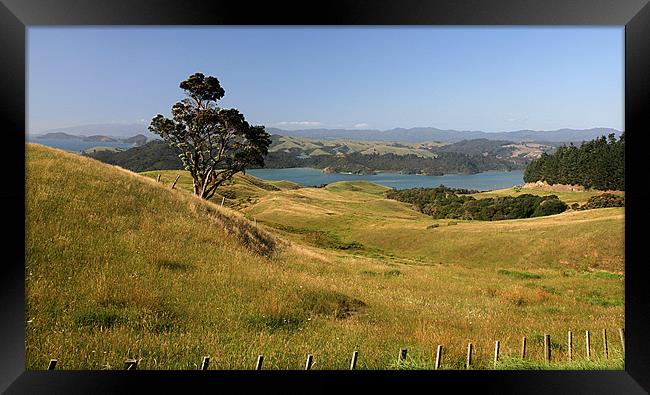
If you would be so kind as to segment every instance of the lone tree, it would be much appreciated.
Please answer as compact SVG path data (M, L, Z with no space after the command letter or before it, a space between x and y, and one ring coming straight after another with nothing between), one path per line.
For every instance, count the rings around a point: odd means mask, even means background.
M152 120L148 130L161 136L168 145L181 151L179 156L186 170L190 172L193 179L194 193L205 199L210 199L220 185L229 180L237 173L243 171L250 166L264 166L264 160L271 142L270 137L263 126L251 126L237 109L223 109L218 107L216 103L225 93L217 78L196 73L180 83L180 88L184 90L188 97L173 105L171 110L172 120L158 114Z

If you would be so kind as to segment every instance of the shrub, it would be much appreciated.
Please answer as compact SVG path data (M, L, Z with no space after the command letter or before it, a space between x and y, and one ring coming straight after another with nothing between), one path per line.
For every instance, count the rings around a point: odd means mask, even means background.
M118 309L97 307L98 308L88 308L78 311L75 315L74 320L78 327L97 327L110 328L125 321L126 317L123 312L119 311Z
M534 273L526 272L521 272L504 269L499 269L498 271L497 269L497 274L505 275L508 276L519 279L539 279L542 277L539 275Z
M303 323L305 321L297 317L277 314L266 315L258 314L254 314L246 317L246 322L250 328L258 330L264 330L272 332L281 331L293 331L299 328Z
M561 213L565 211L568 206L554 195L551 195L546 199L540 202L533 213L533 217L552 215Z
M605 193L589 198L586 204L582 206L582 209L593 209L597 208L618 207L624 207L624 197L616 195L609 193Z
M434 188L418 188L389 191L386 196L391 199L411 203L414 209L438 219L489 220L487 221L526 218L538 216L557 214L566 210L568 206L555 195L545 196L537 196L530 194L523 194L515 197L509 196L492 198L476 199L472 196L462 195L456 190L442 186Z
M303 312L330 317L337 319L343 319L347 318L367 304L362 301L337 292L321 290L316 291L307 291L301 296L300 306Z
M403 274L397 269L394 269L384 272L384 276L395 277L400 276Z

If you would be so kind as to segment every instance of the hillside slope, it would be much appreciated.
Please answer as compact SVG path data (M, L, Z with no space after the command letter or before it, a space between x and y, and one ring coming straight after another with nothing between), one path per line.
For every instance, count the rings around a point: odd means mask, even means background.
M287 232L297 240L316 245L323 240L321 234L356 247L357 253L413 260L421 264L456 264L474 268L499 267L505 265L522 269L542 269L606 270L620 273L624 272L624 208L615 208L568 212L557 215L526 219L489 222L435 219L414 210L408 204L384 198L381 186L366 182L337 182L322 188L305 188L297 190L271 192L243 211L260 222ZM584 198L585 192L563 193L561 198L571 201ZM489 192L475 197L491 196ZM504 193L510 190L496 191Z
M121 369L125 358L138 358L141 369L197 369L203 355L211 355L210 369L252 369L258 354L264 354L264 369L302 369L307 352L314 355L314 369L347 369L351 352L359 350L359 368L383 369L395 367L395 354L400 347L409 347L408 367L431 368L436 344L445 344L444 369L462 368L468 340L476 345L476 368L492 368L491 353L495 338L502 342L503 356L515 352L522 335L530 336L530 359L540 359L539 334L550 333L554 339L564 338L567 330L616 330L623 322L623 274L540 265L531 259L526 266L507 261L481 266L477 260L472 267L451 260L433 264L405 258L395 249L395 260L383 252L361 251L351 240L371 245L377 231L362 240L361 235L369 226L346 230L351 239L334 240L316 247L309 239L304 244L294 232L263 225L269 218L256 217L259 227L237 212L194 197L182 189L171 191L168 184L83 157L28 143L26 154L26 368L44 370L50 357L59 359L58 369ZM359 214L341 229L353 226L370 208L383 212L378 227L393 227L401 215L405 225L412 216L412 230L427 222L407 207L382 199L378 187L335 185L327 188L268 191L252 209L304 202L309 210L357 210ZM622 368L619 345L611 343L609 361L594 360L588 367ZM333 207L318 207L319 194L327 194ZM268 206L264 199L283 199L284 195L292 197ZM565 359L564 350L556 349L554 357ZM604 255L607 243L593 251ZM475 226L464 237L482 232ZM322 220L323 231L331 231L331 225ZM524 241L530 236L524 231L518 235ZM552 244L553 231L544 234ZM516 227L533 227L521 221ZM575 350L585 350L577 340ZM312 226L305 215L305 227Z
M221 206L222 199L225 207L240 209L247 206L256 201L260 197L266 195L270 191L290 190L302 188L301 186L295 183L287 181L273 181L263 180L247 174L237 173L230 182L225 183L216 189L215 195L209 200ZM165 185L171 186L179 175L176 187L192 193L193 185L191 176L189 171L181 170L156 170L154 171L146 171L138 174L158 180Z
M271 133L286 136L308 138L321 140L342 139L348 139L352 137L357 140L384 141L396 141L418 143L429 141L450 142L458 142L464 140L476 139L505 140L519 142L525 141L546 142L573 142L577 144L600 136L604 136L614 132L617 136L622 133L618 130L607 128L575 129L562 129L550 131L542 131L524 130L504 132L463 131L453 130L443 130L432 127L415 127L413 128L396 128L387 130L365 129L314 129L286 130L275 128L266 128Z

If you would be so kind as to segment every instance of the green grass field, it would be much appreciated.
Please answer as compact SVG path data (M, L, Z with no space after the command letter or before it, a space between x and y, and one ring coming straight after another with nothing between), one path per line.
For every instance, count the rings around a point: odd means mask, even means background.
M505 189L496 190L469 195L478 199L483 198L509 196L516 196L524 194L532 194L538 196L557 195L559 199L570 205L574 203L577 203L581 205L586 203L591 197L601 194L601 191L593 190L589 190L577 192L557 192L536 188L530 188L513 187ZM616 190L615 194L624 195L624 193Z
M124 149L115 147L105 146L98 146L94 147L83 150L84 153L93 153L101 151L108 151L115 152L124 151Z
M238 177L233 185L219 188L227 203L220 207L221 196L208 203L190 195L191 179L182 172L152 172L141 175L60 150L26 144L26 368L44 370L50 358L58 358L60 369L121 369L125 358L139 358L139 369L197 369L203 355L211 355L210 369L253 369L258 354L264 354L264 369L302 369L308 352L314 355L313 369L347 369L352 351L359 351L358 369L432 369L438 343L444 346L442 369L463 369L467 342L475 344L474 369L491 369L494 340L502 342L499 369L544 369L541 338L550 333L556 369L623 369L623 359L617 331L624 323L624 209L616 208L569 212L549 217L493 222L434 220L413 210L406 204L383 198L383 187L367 183L336 183L324 188L300 188L287 182L266 182L250 176ZM574 331L574 363L566 363L566 331ZM586 362L583 331L592 331L592 359ZM603 327L609 331L609 359L604 359L600 334ZM522 361L517 359L522 335L528 338L528 358ZM408 360L396 365L398 350L408 347ZM177 174L181 174L176 190L169 189Z

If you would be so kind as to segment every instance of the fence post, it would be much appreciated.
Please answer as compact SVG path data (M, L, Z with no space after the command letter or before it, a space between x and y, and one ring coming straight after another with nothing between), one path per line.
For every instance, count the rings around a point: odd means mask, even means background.
M208 369L210 358L209 356L204 356L202 360L202 361L201 365L200 370L208 370Z
M608 357L608 348L607 333L606 329L603 329L602 335L603 337L604 355L607 360Z
M522 341L521 358L524 359L525 359L526 355L526 336L522 337Z
M587 359L589 360L591 355L590 338L590 334L588 330L585 333L586 343L586 347Z
M494 367L496 368L499 356L500 341L499 343L498 339L495 343L494 358Z
M50 359L47 370L55 370L58 361L56 360L58 359Z
M264 359L263 355L258 355L257 361L256 364L255 370L262 370L263 359Z
M625 349L624 332L624 328L619 328L619 335L621 343L623 353L625 353Z
M468 343L467 353L466 368L467 369L469 369L471 365L472 361L472 343Z
M404 362L406 359L407 354L407 350L406 348L402 348L401 350L400 348L400 352L398 356L398 363Z
M182 175L177 175L177 176L170 189L174 189L177 182L181 176Z
M352 355L351 363L350 366L350 370L354 370L356 367L357 360L358 356L358 351L354 351Z
M160 172L157 176L157 180L156 178L157 183L160 182L160 176L161 178Z
M305 370L311 370L313 358L313 355L308 353L305 368Z
M572 335L572 331L568 331L568 355L569 361L572 361L573 359L573 346Z
M225 199L225 196L222 197L221 206L223 207Z
M137 370L137 366L138 362L136 359L126 359L125 362L124 369L127 370Z
M546 363L550 363L551 359L551 351L550 340L550 336L549 334L545 334L544 336L545 360Z
M441 362L443 345L438 345L436 355L435 370L438 370L440 366Z

